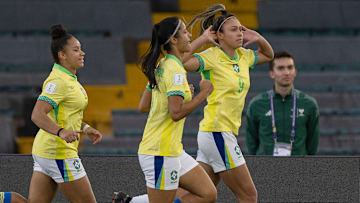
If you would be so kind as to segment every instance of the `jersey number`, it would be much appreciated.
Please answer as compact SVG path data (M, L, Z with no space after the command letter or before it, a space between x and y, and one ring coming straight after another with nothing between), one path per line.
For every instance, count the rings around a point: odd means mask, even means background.
M244 82L240 77L239 79L239 88L238 92L241 93L243 91L244 87Z

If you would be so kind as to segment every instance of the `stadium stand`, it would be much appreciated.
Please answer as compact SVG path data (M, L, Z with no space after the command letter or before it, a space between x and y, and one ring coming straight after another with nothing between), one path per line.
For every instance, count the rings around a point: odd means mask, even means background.
M270 1L257 1L258 11L246 8L228 6L229 10L235 12L242 8L248 14L254 11L259 21L249 27L259 31L269 40L275 50L289 50L295 57L298 70L298 77L295 81L295 86L313 96L317 99L321 110L321 119L320 123L321 133L319 154L356 153L356 144L359 144L359 132L356 125L359 115L357 111L359 92L359 61L356 55L359 45L359 37L356 24L341 24L340 27L330 22L338 15L328 16L334 9L339 13L349 5L357 6L354 1L317 1L313 4L309 1ZM258 66L251 74L251 86L247 100L248 101L255 95L272 87L272 82L268 75L268 64ZM137 128L125 129L121 128L126 121L128 112L118 111L113 114L114 135L121 137L137 136L138 142L143 128L143 115L137 114L142 121ZM212 3L208 2L179 1L179 11L177 16L185 16L186 21L192 14L204 9ZM184 132L184 142L197 134L198 124L202 114L192 113L187 119ZM292 7L295 5L302 6L311 11L318 9L318 13L312 12L305 17L313 20L298 21L304 15L299 15L294 11L302 7ZM166 17L175 13L166 13L166 9L153 14L153 24ZM200 79L199 74L189 73L187 79L197 87L197 83ZM243 127L241 127L238 139L241 147L246 152ZM144 53L149 42L142 42L139 46L139 53ZM242 1L225 1L220 3L242 3L248 5ZM274 4L283 6L280 13L275 6L269 7ZM319 18L314 17L320 13L326 15ZM246 22L246 18L242 16L239 20ZM265 20L272 20L273 16L276 20L269 22ZM136 114L132 112L133 119ZM356 15L352 11L350 15ZM305 10L300 12L309 12ZM328 21L323 23L324 19ZM283 23L289 21L289 24Z
M1 63L6 64L11 64L13 67L4 70L0 77L1 77L1 81L0 85L8 85L36 87L42 86L42 83L52 68L52 60L49 47L50 41L49 37L43 38L24 38L6 39L0 40L0 43L6 47L12 47L9 49L3 49L0 51ZM122 43L123 39L119 38L102 39L86 38L78 37L79 40L86 55L85 61L86 65L83 70L79 70L78 75L80 82L87 85L101 84L105 85L124 84L126 83L125 66L124 52Z
M305 28L320 29L345 28L359 28L360 24L356 19L359 15L358 11L360 7L360 2L353 0L347 0L343 1L339 0L305 0L301 1L273 0L258 0L258 10L259 28L285 29L294 28L301 29Z
M22 146L18 147L21 152L30 153L30 150L21 149L31 149L31 138L22 136L34 136L34 126L28 117L44 80L50 71L52 66L50 51L49 27L57 23L62 23L79 39L86 54L84 70L78 72L79 81L83 83L91 100L85 119L102 130L105 135L112 135L110 108L122 108L125 103L137 103L141 89L136 89L136 84L130 86L127 77L126 58L138 58L133 56L136 51L134 44L139 40L149 39L151 34L151 11L149 1L143 0L132 1L128 0L122 1L112 0L100 1L57 1L39 0L30 2L21 0L13 1L0 1L0 43L7 48L0 51L0 93L3 99L11 103L10 109L15 110L14 122L17 133L21 136L18 141ZM112 105L102 108L104 98L115 98L120 101L121 105ZM102 92L108 92L106 96L94 93L93 89ZM146 85L140 82L141 88ZM108 114L101 112L107 109ZM107 91L114 88L116 91Z
M36 1L27 1L22 0L18 1L0 1L0 16L2 20L0 24L0 32L19 32L40 31L47 32L52 24L62 23L72 30L90 32L106 32L113 36L121 36L125 37L146 39L150 38L151 33L147 31L151 30L150 6L148 1L142 0L133 1L129 0L115 1L117 0L95 1L87 1L83 0L75 1L50 1L46 0Z

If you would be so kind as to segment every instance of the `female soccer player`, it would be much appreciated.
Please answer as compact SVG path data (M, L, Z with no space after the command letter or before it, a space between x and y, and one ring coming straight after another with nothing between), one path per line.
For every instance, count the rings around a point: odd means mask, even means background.
M214 202L216 199L216 189L204 170L200 167L196 161L183 150L182 142L181 142L185 118L189 114L212 92L212 86L209 80L204 80L200 81L200 93L193 98L186 77L186 72L182 64L183 57L185 52L191 51L190 35L187 31L184 23L178 17L171 17L165 19L153 27L151 44L148 52L144 57L142 63L142 69L149 81L149 87L150 91L144 93L139 109L145 111L150 110L143 136L138 152L140 164L145 176L147 187L148 198L150 203L195 202ZM181 198L174 201L178 186L185 189L190 192ZM162 48L167 52L166 56L157 64ZM123 202L135 202L136 197L132 200L123 198Z
M184 66L187 71L201 71L202 77L211 81L214 86L214 90L207 99L207 104L204 110L204 119L199 123L197 160L209 175L216 186L221 178L235 195L239 202L257 202L257 192L236 139L241 122L241 118L245 100L250 84L249 69L254 68L255 65L267 62L272 60L274 55L271 45L258 33L243 26L240 22L234 15L227 13L224 6L220 4L216 4L198 15L194 19L189 22L189 26L200 19L201 31L211 26L216 35L218 46L209 48L201 53L195 54L185 61ZM249 49L243 48L254 42L258 45L259 49L255 51ZM219 13L218 17L214 16Z
M51 27L51 51L55 63L50 74L43 84L43 90L36 103L32 115L32 120L40 129L35 138L32 151L34 162L34 170L30 185L29 194L29 203L48 203L53 199L59 186L63 193L70 202L89 203L95 203L96 200L84 168L78 156L78 146L80 137L79 133L83 133L91 138L95 144L101 141L102 137L101 133L87 124L83 122L83 112L86 107L88 102L88 98L84 89L77 79L76 75L76 71L84 66L84 58L85 54L81 49L80 42L73 36L61 25L55 25Z

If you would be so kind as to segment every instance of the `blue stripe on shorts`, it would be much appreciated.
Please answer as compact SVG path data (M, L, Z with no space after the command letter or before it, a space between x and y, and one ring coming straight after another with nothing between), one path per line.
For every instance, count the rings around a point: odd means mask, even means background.
M57 165L60 172L64 180L64 182L66 182L65 179L65 175L64 173L65 169L64 171L65 167L64 164L64 160L56 160Z
M225 145L223 137L221 132L212 132L217 148L219 152L224 163L225 167L227 166L226 161L225 149Z
M160 189L161 181L161 177L162 179L161 175L162 175L161 173L164 161L164 157L162 156L155 156L154 159L155 176L155 187L156 189Z

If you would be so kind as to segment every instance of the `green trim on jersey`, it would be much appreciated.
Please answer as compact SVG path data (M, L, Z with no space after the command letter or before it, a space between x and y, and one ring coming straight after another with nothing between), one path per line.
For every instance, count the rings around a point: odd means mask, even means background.
M250 68L250 69L254 69L255 65L256 66L258 59L258 55L256 51L254 50L252 50L254 54L255 58L254 63Z
M210 70L206 70L201 72L206 80L210 80Z
M183 66L182 62L175 56L171 54L167 54L165 57L165 59L169 59L170 58L176 61L180 66L181 67L185 70L185 68Z
M69 70L62 66L56 63L55 63L53 67L55 69L57 69L67 74L75 79L77 79L77 76L72 74Z
M204 69L204 62L202 58L200 58L202 57L197 54L193 54L193 56L195 56L198 60L200 64L199 69L195 72L202 72Z
M185 93L181 91L169 91L171 92L167 92L167 96L175 95L182 96L184 99L185 97Z
M222 47L216 46L216 48L220 49L229 59L238 63L239 61L239 57L236 51L234 52L235 54L234 58L232 58L224 52L221 48Z
M259 58L259 57L256 52L257 51L252 50L254 53L255 58L254 63L251 67L250 65L250 69L254 69L256 65Z
M52 105L54 109L56 121L58 121L58 106L55 101L54 101L48 97L44 96L39 96L37 100L41 100L46 102Z

